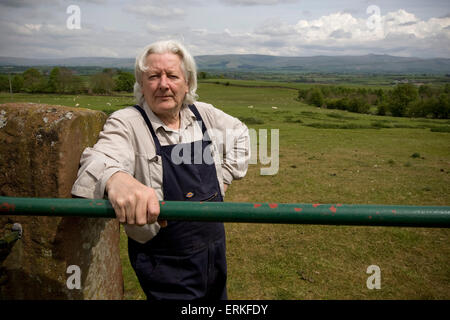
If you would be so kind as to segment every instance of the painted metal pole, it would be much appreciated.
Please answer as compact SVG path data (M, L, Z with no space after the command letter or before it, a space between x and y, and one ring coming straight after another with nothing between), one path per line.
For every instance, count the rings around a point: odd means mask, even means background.
M450 206L410 206L388 205L357 205L335 204L298 204L264 203L204 202L176 201L161 201L160 205L161 209L160 218L170 220L240 222L302 224L333 225L397 226L450 228ZM0 215L66 216L115 218L115 213L109 201L102 199L72 199L50 198L28 198L0 197Z

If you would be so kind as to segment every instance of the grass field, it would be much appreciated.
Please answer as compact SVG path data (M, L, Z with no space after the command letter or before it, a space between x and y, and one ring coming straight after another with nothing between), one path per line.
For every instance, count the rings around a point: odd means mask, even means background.
M202 101L209 102L244 121L250 128L280 129L280 171L274 176L260 176L261 165L250 165L247 176L242 180L233 182L226 196L226 201L259 202L436 205L450 206L450 120L396 118L367 115L315 108L296 101L297 90L267 87L255 88L219 85L212 83L200 83L198 92ZM450 229L432 228L360 227L233 223L226 223L229 278L228 285L230 299L450 299ZM12 100L85 107L102 110L113 110L133 103L131 96L87 96L17 95ZM128 261L125 236L122 229L121 245L126 299L144 299L143 295ZM381 290L370 290L366 287L367 269L372 264L381 268ZM1 94L0 103L10 102L10 95Z
M313 87L319 85L330 84L326 82L309 83L291 82L278 82L263 80L252 80L230 79L224 79L216 78L218 79L211 78L213 79L205 79L200 81L201 84L219 84L227 86L232 85L236 86L249 87L287 88L294 89L305 89ZM340 85L348 87L356 88L363 87L375 89L382 88L386 88L390 86L378 84L371 86L367 86L363 84L359 83L348 83L344 84L334 84L340 87ZM327 79L322 79L325 81Z

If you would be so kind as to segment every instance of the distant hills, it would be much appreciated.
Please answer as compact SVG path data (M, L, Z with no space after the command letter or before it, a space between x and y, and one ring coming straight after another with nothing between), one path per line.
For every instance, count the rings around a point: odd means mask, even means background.
M377 55L373 54L358 56L323 56L301 57L287 57L251 54L230 54L228 55L204 55L195 57L199 70L208 72L266 72L289 73L309 73L313 72L328 73L365 73L388 74L450 74L450 59L444 58L437 58L427 59L408 57L399 57L387 55ZM0 57L0 66L52 66L85 67L117 68L128 69L134 69L134 58L114 58L90 57L55 59L34 59L7 57Z
M88 57L66 58L43 59L27 58L4 57L0 57L0 66L52 66L81 67L91 67L114 68L118 68L133 69L135 60L134 58L119 58L97 57Z
M400 57L385 55L375 55L371 54L362 56L324 56L302 57L284 57L261 55L239 55L197 56L196 59L200 69L210 70L245 71L255 71L302 72L343 73L424 73L441 74L450 73L450 59L439 58L427 59Z

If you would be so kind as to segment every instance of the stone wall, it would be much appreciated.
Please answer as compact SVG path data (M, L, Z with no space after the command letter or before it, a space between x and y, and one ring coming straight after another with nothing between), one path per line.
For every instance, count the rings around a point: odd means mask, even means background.
M23 236L14 245L7 256L2 259L0 290L0 299L123 299L123 284L121 264L119 254L119 225L116 219L64 217L40 217L0 216L0 238L12 223L20 223L23 228ZM104 113L86 109L27 103L0 104L0 195L23 197L70 198L72 185L76 178L80 156L85 147L95 144L106 117ZM81 273L81 289L68 287L66 282L73 273L67 272L70 265L79 266Z

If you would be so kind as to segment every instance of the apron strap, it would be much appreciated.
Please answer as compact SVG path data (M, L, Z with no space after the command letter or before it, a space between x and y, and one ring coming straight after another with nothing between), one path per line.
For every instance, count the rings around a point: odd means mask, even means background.
M149 119L147 115L143 109L138 105L134 105L134 109L135 108L140 112L146 123L150 131L154 141L156 149L156 154L161 155L161 146L159 141L157 137Z
M189 105L190 110L192 111L197 119L197 121L200 121L202 125L202 128L203 140L207 141L211 141L210 137L209 137L205 123L202 118L198 110L194 104L190 104L192 105Z

